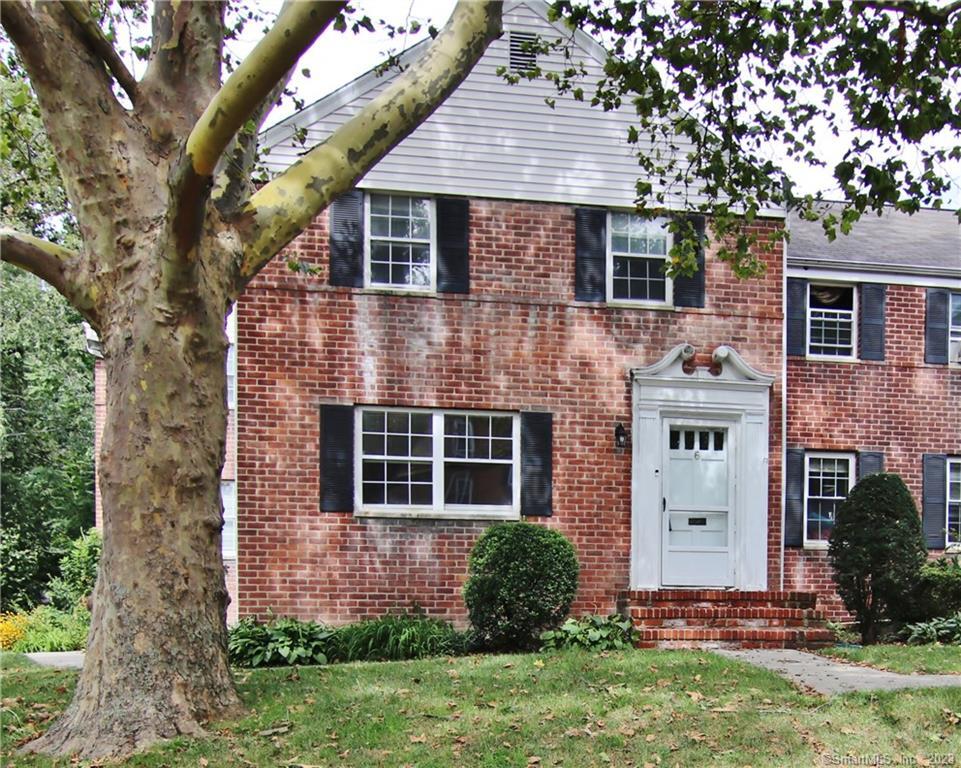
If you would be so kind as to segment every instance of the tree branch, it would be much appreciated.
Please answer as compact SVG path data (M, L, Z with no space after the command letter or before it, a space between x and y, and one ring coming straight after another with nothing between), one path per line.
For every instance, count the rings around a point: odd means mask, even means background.
M231 147L222 157L219 163L214 187L213 198L219 210L225 214L235 210L253 191L250 174L255 162L258 143L258 136L264 122L271 110L286 88L294 71L292 67L270 92L248 121L250 125L245 127L238 132Z
M275 24L234 72L209 104L191 132L186 145L186 153L196 174L201 177L209 177L213 172L219 158L235 134L302 55L345 6L346 2L296 2L284 6Z
M80 258L79 254L52 243L3 227L0 231L0 259L29 272L44 280L53 287L96 328L100 327L98 312L93 294L88 287L74 279L70 274Z
M101 59L120 86L130 98L133 105L137 106L139 94L138 83L126 66L99 26L90 14L87 4L82 0L64 0L64 7L81 28L86 42L91 51Z
M354 117L335 131L327 140L253 195L241 213L245 247L236 282L238 293L273 257L311 222L316 215L338 196L349 189L383 157L427 118L466 77L492 41L501 35L501 3L494 0L479 2L460 0L447 23L424 55Z
M237 132L300 57L345 6L345 2L310 1L285 4L272 28L232 74L209 103L191 131L185 146L185 165L179 184L179 210L174 225L178 253L183 256L188 253L196 241L203 220L196 214L203 211L211 185L211 177L222 154Z

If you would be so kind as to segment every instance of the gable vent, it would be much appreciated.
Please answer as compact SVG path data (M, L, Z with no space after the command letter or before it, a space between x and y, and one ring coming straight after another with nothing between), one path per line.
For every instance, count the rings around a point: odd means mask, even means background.
M523 72L537 67L536 52L528 47L537 42L537 35L532 33L510 31L509 36L509 68L511 72Z

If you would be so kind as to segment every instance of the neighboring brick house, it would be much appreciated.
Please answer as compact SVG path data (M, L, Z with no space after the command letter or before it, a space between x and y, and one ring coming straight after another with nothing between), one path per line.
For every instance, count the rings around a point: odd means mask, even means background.
M827 541L837 503L862 475L883 469L901 475L922 511L925 541L932 552L961 544L961 230L952 212L923 210L911 216L889 212L882 217L866 216L849 235L828 243L819 224L791 220L791 239L787 249L786 319L787 400L785 534L785 586L790 589L817 591L834 614L844 614L834 592L826 559Z
M874 249L854 262L818 242L808 225L797 228L786 255L783 244L758 248L765 275L741 282L707 249L695 278L665 279L661 268L671 243L663 220L645 221L633 214L638 147L626 143L631 107L606 113L558 96L542 81L505 84L497 69L530 66L524 40L556 33L541 2L506 2L504 34L445 104L291 245L290 256L314 268L314 274L294 273L279 259L254 280L235 308L230 367L232 421L225 478L225 554L233 617L271 612L339 623L417 606L435 616L463 623L462 586L471 545L491 521L529 519L556 528L573 540L582 568L575 612L631 611L649 642L723 641L778 644L824 640L812 593L833 596L820 544L829 527L828 473L843 481L881 466L902 473L920 502L924 453L927 533L961 530L958 498L961 448L960 371L947 364L948 304L960 324L961 247L949 214L886 218L884 227L927 226L941 256L925 275L913 259L922 238L889 265ZM279 169L297 158L294 127L307 128L308 144L349 118L391 79L369 73L267 132L268 159ZM604 53L579 32L571 38L590 76L600 76ZM786 226L782 212L770 209L751 226L762 236ZM665 191L671 215L685 216L698 194ZM821 283L855 286L819 300ZM804 472L821 481L818 496L804 492ZM937 360L921 361L924 333ZM846 328L861 338L847 356Z

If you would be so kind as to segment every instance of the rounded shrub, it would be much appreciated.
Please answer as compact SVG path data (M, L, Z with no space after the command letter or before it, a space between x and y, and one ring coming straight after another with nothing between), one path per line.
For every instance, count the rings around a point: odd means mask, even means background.
M839 507L830 541L829 557L838 591L847 609L857 618L863 644L876 641L880 623L891 615L892 609L910 596L926 557L919 516L912 497L900 477L895 474L881 473L868 476L856 485Z
M464 596L477 644L492 650L530 650L538 647L540 633L558 626L568 613L577 590L579 566L573 545L560 533L542 526L519 522L493 525L476 542L469 559L469 574L464 589Z

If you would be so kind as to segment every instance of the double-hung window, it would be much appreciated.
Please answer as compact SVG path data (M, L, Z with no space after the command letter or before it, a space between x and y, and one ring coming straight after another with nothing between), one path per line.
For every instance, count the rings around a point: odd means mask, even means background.
M220 484L221 499L223 508L224 522L222 533L222 554L225 559L236 559L237 553L237 485L235 480L222 480Z
M961 545L961 458L950 458L947 462L946 526L947 530L946 543L949 546Z
M961 363L961 293L952 293L950 296L949 311L949 362L956 363Z
M357 447L360 470L356 477L356 493L362 513L460 517L516 518L519 514L520 419L518 415L500 412L456 411L363 407L356 410Z
M808 356L833 359L853 359L856 355L856 343L857 293L854 286L830 285L813 283L808 286L807 314L808 334Z
M365 284L370 287L383 287L407 290L430 291L436 290L436 228L434 203L431 199L390 194L371 193L367 199Z
M645 218L632 213L613 212L609 214L608 239L608 279L607 294L613 301L652 306L670 306L672 302L672 280L666 274L668 256L671 246L671 236L667 228L667 220L662 218L654 219Z
M837 510L841 503L847 496L854 483L854 454L817 452L805 454L805 491L804 508L805 514L804 537L805 544L826 544L832 532Z

